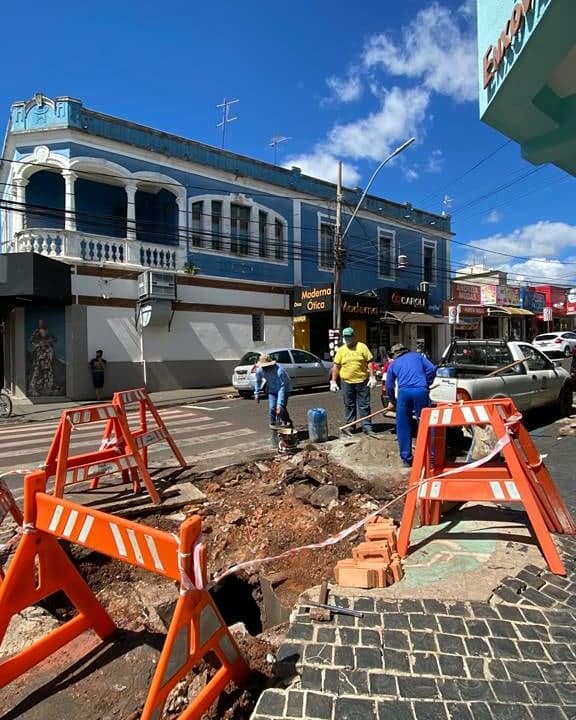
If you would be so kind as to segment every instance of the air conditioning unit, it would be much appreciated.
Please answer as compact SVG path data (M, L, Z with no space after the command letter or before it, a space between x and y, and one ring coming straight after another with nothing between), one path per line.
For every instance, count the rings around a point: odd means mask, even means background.
M176 275L172 273L165 273L152 270L149 270L142 273L138 276L138 300L154 299L177 300L177 292Z

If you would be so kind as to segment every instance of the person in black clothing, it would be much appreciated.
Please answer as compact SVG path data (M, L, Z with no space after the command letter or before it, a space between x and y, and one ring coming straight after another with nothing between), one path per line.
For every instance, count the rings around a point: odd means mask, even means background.
M94 358L90 361L90 365L92 376L93 386L95 390L96 399L99 400L102 398L102 389L104 385L106 365L107 363L103 356L103 350L97 350Z
M572 360L570 369L570 373L572 384L572 388L575 393L576 391L576 348L573 349L572 356Z

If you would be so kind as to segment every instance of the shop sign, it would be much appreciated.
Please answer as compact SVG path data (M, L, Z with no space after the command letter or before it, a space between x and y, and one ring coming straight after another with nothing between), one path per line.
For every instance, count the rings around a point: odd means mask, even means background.
M331 311L333 306L333 290L332 286L318 286L310 288L297 288L294 295L293 312L298 315L309 314L319 312Z
M386 304L386 310L395 311L427 312L428 308L427 293L422 291L409 289L396 289L392 288L388 290Z
M372 316L379 317L381 313L381 306L379 300L375 298L370 298L362 296L348 295L343 295L342 304L342 312L349 315Z
M493 305L497 304L497 296L496 285L481 285L481 301L483 305Z
M479 286L456 283L452 283L451 288L451 296L454 301L458 303L462 303L481 304L481 290Z
M528 288L520 288L520 307L538 314L542 313L545 306L546 299L544 294Z
M485 316L487 313L487 309L481 305L477 305L464 303L457 303L457 307L459 308L459 316ZM455 301L444 301L443 311L444 316L448 315L448 308L452 305L456 305Z
M522 0L515 3L510 17L494 46L490 45L483 56L483 86L485 90L489 86L502 62L508 49L524 24L526 15L533 10L534 0Z
M567 296L566 311L567 315L576 315L576 288L572 288L568 291Z
M519 307L520 303L520 288L500 285L496 287L496 304L501 305Z
M440 315L442 310L442 306L439 302L434 304L429 304L428 307L428 312L435 315Z

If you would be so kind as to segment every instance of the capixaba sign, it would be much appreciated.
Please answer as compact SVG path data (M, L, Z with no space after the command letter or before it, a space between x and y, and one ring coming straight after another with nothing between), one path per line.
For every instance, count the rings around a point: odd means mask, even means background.
M333 291L332 286L318 286L309 288L296 288L294 296L293 309L295 315L301 315L332 310L333 304Z

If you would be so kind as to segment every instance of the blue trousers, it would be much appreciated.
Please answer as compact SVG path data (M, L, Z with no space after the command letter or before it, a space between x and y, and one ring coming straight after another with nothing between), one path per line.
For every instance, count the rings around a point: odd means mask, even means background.
M429 406L429 393L427 388L400 388L397 393L396 412L396 428L400 457L404 462L411 463L413 458L412 451L412 417L414 414L419 421L421 409Z
M360 417L364 417L370 414L370 390L366 382L360 383L348 383L342 379L341 386L345 409L346 419L346 423L350 423L356 420L357 416L357 408ZM362 430L372 430L372 425L371 420L364 420L362 423Z

